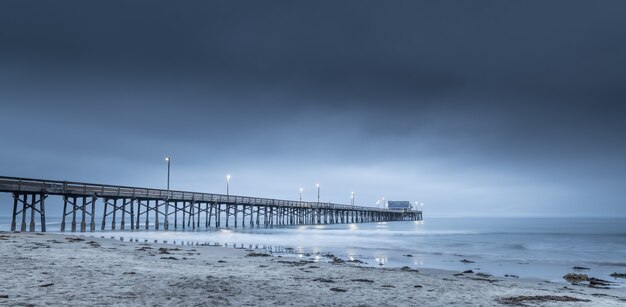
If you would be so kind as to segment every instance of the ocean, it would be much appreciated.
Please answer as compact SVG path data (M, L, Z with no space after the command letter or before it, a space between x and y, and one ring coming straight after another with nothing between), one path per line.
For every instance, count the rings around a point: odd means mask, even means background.
M420 222L391 222L350 224L287 226L268 228L231 228L166 231L102 231L84 234L128 240L166 241L171 244L207 243L233 246L258 247L296 257L316 257L318 253L331 253L344 259L357 259L371 266L390 267L433 268L459 271L470 270L491 274L497 276L511 275L563 283L562 275L574 272L614 281L609 275L614 272L626 273L626 218L428 218ZM8 230L10 225L9 217L0 217L0 230ZM50 232L59 231L59 223L51 223L47 225ZM589 270L573 270L574 266L589 268Z

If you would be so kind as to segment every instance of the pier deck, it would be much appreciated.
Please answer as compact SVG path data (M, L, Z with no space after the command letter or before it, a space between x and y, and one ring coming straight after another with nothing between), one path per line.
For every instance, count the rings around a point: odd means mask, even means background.
M61 231L95 231L98 221L101 231L106 229L109 222L111 230L140 229L152 229L188 228L229 227L229 222L234 222L233 227L287 225L353 223L388 221L422 220L422 211L396 211L387 209L322 202L295 201L243 196L217 194L88 183L0 176L0 192L12 193L13 198L12 231L35 231L38 218L41 231L46 232L45 202L49 196L60 196L63 201L63 211L61 221ZM101 212L101 216L97 217L97 212ZM65 220L71 217L67 225ZM27 226L27 215L30 221Z

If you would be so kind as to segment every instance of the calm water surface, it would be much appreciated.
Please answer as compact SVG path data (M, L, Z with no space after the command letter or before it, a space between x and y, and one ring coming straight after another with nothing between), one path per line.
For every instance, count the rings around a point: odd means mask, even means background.
M302 253L330 252L345 259L352 258L361 260L372 266L410 266L414 268L434 268L456 270L470 269L489 273L499 276L510 274L561 282L563 275L573 271L573 265L591 268L583 273L614 281L609 275L614 272L626 272L626 219L595 218L589 219L519 218L487 218L437 219L433 218L420 222L399 222L275 227L271 228L238 228L191 231L133 231L117 232L107 231L94 235L127 239L154 240L173 242L187 241L205 243L260 245L276 247L291 247ZM0 229L7 230L9 225L8 218L1 218ZM54 230L59 228L58 224L49 224L49 229ZM471 260L475 263L462 263L462 259Z

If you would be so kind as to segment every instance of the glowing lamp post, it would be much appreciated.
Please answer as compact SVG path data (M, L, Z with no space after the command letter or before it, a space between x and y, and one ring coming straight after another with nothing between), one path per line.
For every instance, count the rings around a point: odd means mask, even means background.
M169 198L170 182L170 175L171 161L171 157L167 157L166 156L165 161L167 161L167 192Z
M229 194L229 186L231 175L227 175L226 178L227 187L226 185L227 191L226 191L227 193L227 197Z
M317 190L317 201L319 205L320 199L320 184L318 184L320 183L316 184Z

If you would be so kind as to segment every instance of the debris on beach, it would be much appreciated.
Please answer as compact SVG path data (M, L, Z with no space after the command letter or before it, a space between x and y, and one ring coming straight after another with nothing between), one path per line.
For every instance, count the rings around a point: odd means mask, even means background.
M568 273L562 277L568 282L575 284L586 281L589 281L589 276L585 274Z
M312 280L315 281L326 283L334 283L335 281L331 279L321 278L317 278Z
M476 273L476 276L478 276L486 278L492 277L492 275L491 274L483 273Z
M616 286L617 283L597 278L591 277L585 274L569 273L562 277L567 281L575 285L581 284L581 283L585 282L585 284L592 288L604 289L608 289L612 286Z
M66 240L71 243L80 242L85 240L83 238L71 237L67 237Z
M92 247L97 248L102 246L97 242L93 241L88 241L90 242L85 243L91 246Z
M470 274L475 273L471 270L467 270L462 272L462 273L466 274Z
M347 290L346 289L338 288L330 288L330 291L339 292L347 292Z
M615 272L609 275L612 277L617 278L626 278L626 273L619 273Z
M54 283L45 283L47 284L42 284L38 286L40 287L48 287L54 285Z
M246 257L269 257L272 255L267 253L262 253L253 252L249 253Z
M519 278L519 276L517 275L510 274L506 274L503 276L510 278Z
M0 298L7 299L9 298L9 295L7 294L0 294Z
M417 269L413 269L407 266L403 266L401 269L401 271L412 272L420 272Z
M567 296L546 295L542 296L517 296L497 298L497 302L501 304L509 305L528 306L524 303L531 303L554 302L590 302L591 300Z
M576 270L590 270L590 268L577 266L575 266L571 269Z
M395 286L387 284L383 285L381 285L381 287L386 288L395 288Z
M357 259L353 259L345 261L349 263L354 263L361 264L366 263L362 261Z
M409 257L413 257L413 256L409 254L406 254L402 256Z
M465 259L461 259L463 260L460 260L460 262L465 263L474 263L476 262L469 260Z
M164 247L158 249L158 251L159 254L171 254L170 251L179 251L182 249L176 248L162 248Z
M171 257L172 256L168 257L162 257L159 259L173 260L177 260L179 259L175 257Z
M618 283L612 282L605 280L600 279L591 277L589 280L589 286L593 288L604 289L608 289L612 286L614 286L618 285Z
M374 281L369 279L352 279L351 281L355 282L359 282L374 283Z

